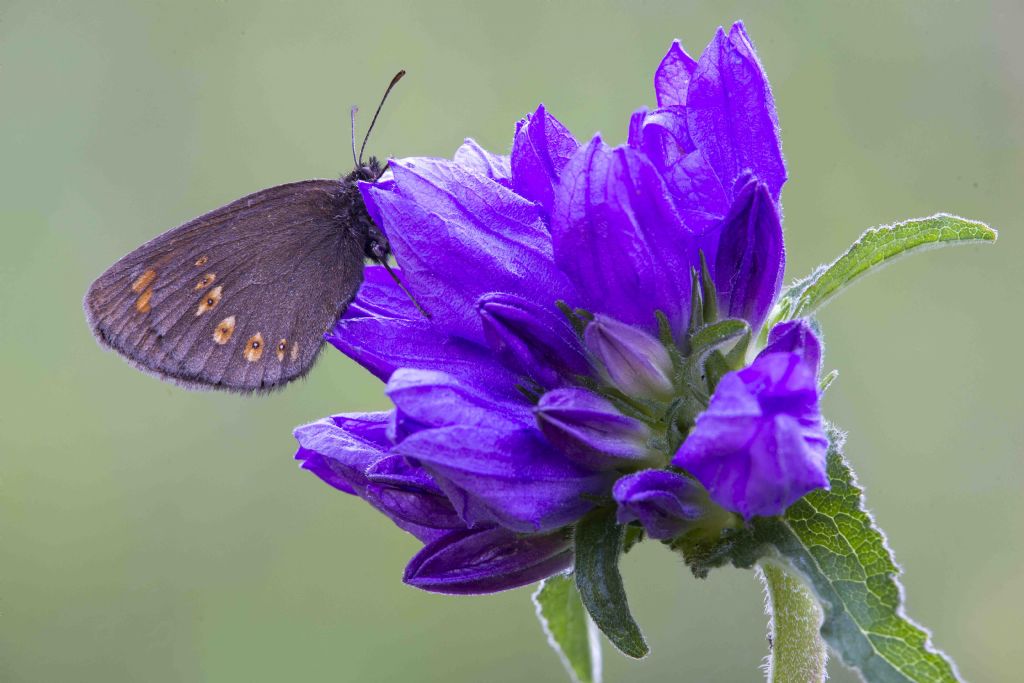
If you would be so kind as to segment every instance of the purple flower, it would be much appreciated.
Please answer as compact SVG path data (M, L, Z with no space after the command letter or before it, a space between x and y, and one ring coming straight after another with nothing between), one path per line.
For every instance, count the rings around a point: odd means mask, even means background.
M652 429L641 420L622 414L612 402L582 388L568 387L544 393L534 410L540 429L549 442L559 448L566 457L577 463L596 470L608 470L639 465L650 455L649 441L653 436Z
M829 486L825 468L825 456L828 445L818 405L816 370L794 352L761 354L749 368L727 374L721 379L706 411L697 418L695 427L673 460L674 464L692 473L708 490L716 503L745 517L777 515L810 490Z
M613 496L618 506L617 518L620 525L638 520L651 538L662 540L672 539L685 531L693 521L703 516L706 494L696 483L678 474L664 470L646 470L625 476L618 480L613 488Z
M772 94L744 30L738 23L727 35L721 30L697 61L675 42L655 72L656 110L639 110L630 120L628 145L609 146L596 136L583 146L543 105L517 123L509 156L491 154L469 139L451 159L415 158L391 160L389 177L360 187L368 212L389 237L401 280L430 317L421 315L380 266L368 266L359 295L326 339L383 381L395 409L385 414L338 416L296 429L302 465L336 488L363 498L426 543L406 569L405 581L426 590L455 593L490 592L529 583L572 566L572 526L591 510L617 505L619 523L640 522L654 538L671 540L709 509L709 498L740 514L773 514L817 484L820 424L813 385L812 340L783 330L769 338L783 353L763 354L749 369L724 375L705 413L692 425L693 397L708 396L711 373L690 372L692 308L694 273L706 257L722 316L741 318L758 328L778 295L784 259L778 198L785 178ZM666 468L677 443L690 433L676 460L707 488Z

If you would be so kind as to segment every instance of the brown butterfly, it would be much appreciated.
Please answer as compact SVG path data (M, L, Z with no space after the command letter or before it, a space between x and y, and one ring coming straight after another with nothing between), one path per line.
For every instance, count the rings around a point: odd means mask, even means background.
M357 181L376 182L384 170L374 157L363 163L363 150L386 98L405 72L401 71L392 79L371 122L358 157L355 153L355 108L352 113L354 170L340 180L316 179L275 186L237 200L164 233L123 257L92 283L83 299L86 318L100 344L121 354L137 368L190 389L221 389L241 392L270 391L308 373L324 343L323 334L331 329L352 301L362 281L365 259L387 266L390 249L387 239L369 216L357 186Z

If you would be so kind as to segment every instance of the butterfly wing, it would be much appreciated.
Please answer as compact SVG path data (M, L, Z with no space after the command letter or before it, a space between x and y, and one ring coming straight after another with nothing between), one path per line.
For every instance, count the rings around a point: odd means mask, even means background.
M348 228L344 180L310 180L273 187L242 198L162 234L119 260L93 283L85 296L84 309L99 343L118 352L141 369L191 388L217 388L246 392L273 389L304 375L311 368L323 343L323 333L330 329L352 300L362 280L363 241Z

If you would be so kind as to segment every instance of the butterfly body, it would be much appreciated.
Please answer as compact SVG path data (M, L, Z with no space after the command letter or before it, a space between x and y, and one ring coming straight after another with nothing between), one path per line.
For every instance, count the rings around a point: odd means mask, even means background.
M340 180L307 180L269 188L242 198L166 232L123 257L93 282L85 296L84 307L88 322L100 344L121 354L140 369L192 389L216 388L241 392L270 391L308 373L323 344L323 336L345 311L361 284L364 260L386 262L390 250L386 239L368 215L356 182L374 182L382 173L378 161L371 159Z

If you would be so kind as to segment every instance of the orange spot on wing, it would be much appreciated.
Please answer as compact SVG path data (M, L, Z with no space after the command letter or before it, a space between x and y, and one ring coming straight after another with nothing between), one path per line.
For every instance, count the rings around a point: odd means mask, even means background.
M263 353L264 341L261 333L257 332L247 340L243 353L244 358L250 362L254 362L260 359Z
M148 269L133 282L131 286L131 290L136 293L140 293L151 285L156 278L157 274L156 270L152 269Z
M211 272L204 275L197 283L194 288L196 291L204 289L213 283L216 279L216 274Z
M207 255L203 255L195 262L195 266L200 267L204 265L208 262L209 259Z
M208 292L202 295L200 302L195 314L197 317L214 308L220 301L222 297L222 286L217 286Z
M145 313L151 311L150 300L154 291L151 287L144 290L136 300L135 305L136 310L141 313Z
M213 336L214 341L220 345L226 344L230 339L235 329L236 324L236 320L235 316L231 316L220 321L214 331Z
M287 347L287 340L283 338L280 339L276 348L276 355L279 361L283 363L285 356L285 351Z

